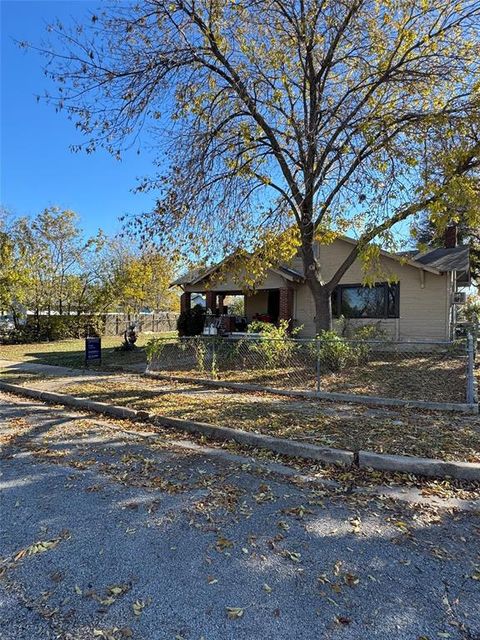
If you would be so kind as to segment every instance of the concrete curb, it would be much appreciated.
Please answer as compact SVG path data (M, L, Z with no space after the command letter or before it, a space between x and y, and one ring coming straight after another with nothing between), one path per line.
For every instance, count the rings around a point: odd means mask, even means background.
M263 448L284 455L329 463L341 466L351 466L354 462L354 454L349 451L319 446L281 438L276 438L257 433L225 427L215 426L210 424L180 419L160 416L152 416L151 421L159 426L167 426L205 435L217 440L232 441L256 448Z
M450 462L435 459L383 454L361 451L356 454L350 451L326 447L280 438L276 438L262 434L188 420L160 416L140 410L77 398L73 396L26 387L0 381L0 390L56 404L60 404L84 410L119 418L146 421L158 426L167 427L208 436L216 440L231 441L256 448L262 448L287 456L319 461L340 466L351 466L434 477L448 477L461 480L480 481L480 463Z
M252 392L264 392L284 396L295 397L371 405L388 406L396 406L429 410L458 412L475 415L479 413L479 404L433 402L416 400L409 400L334 392L285 390L245 383L204 379L187 376L172 376L147 370L143 375L149 377L164 380L170 380L220 388L227 388Z
M436 459L383 454L379 454L372 452L360 451L358 457L358 466L361 468L369 468L383 471L394 472L399 472L432 477L448 477L461 480L480 481L480 464L476 463L460 462L448 462Z

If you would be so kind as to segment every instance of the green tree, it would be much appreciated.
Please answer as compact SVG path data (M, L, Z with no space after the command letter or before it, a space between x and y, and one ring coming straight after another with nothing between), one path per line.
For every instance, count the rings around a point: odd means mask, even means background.
M0 209L0 311L12 313L16 326L19 322L18 314L28 299L32 276L32 267L25 258L24 247L18 243L12 216L4 209Z
M477 0L204 0L139 0L92 16L91 23L69 30L58 24L51 28L58 40L45 53L50 60L46 71L59 85L59 95L52 98L59 109L65 108L87 137L86 148L90 153L101 144L114 154L139 141L142 126L149 125L149 144L156 126L160 166L168 165L162 174L141 182L139 189L155 188L160 193L155 211L132 222L134 232L199 259L233 253L247 262L252 277L260 277L269 264L290 257L299 249L308 285L315 301L317 331L331 327L331 293L355 259L362 258L367 271L375 265L379 250L371 242L392 243L394 225L428 208L439 221L453 201L461 200L468 210L469 223L479 226L479 213L471 206L479 159L479 72L478 35L480 8ZM321 257L314 252L314 241L329 242L346 229L354 230L360 241L328 281L324 277Z
M84 239L82 230L78 227L78 216L72 211L63 211L55 207L43 211L33 218L21 217L11 222L8 235L9 240L5 247L10 247L10 260L2 264L9 282L7 287L10 299L9 306L14 309L14 303L20 302L33 311L37 319L38 329L40 315L84 313L91 313L96 311L87 300L90 288L98 286L99 274L97 270L98 260L104 244L104 238L101 232L95 237Z
M108 286L117 305L123 312L137 314L143 309L154 311L162 311L177 310L179 305L178 295L170 288L170 284L174 278L174 270L173 263L152 249L141 252L135 252L118 242L114 242L109 254L109 260L111 267L111 278Z

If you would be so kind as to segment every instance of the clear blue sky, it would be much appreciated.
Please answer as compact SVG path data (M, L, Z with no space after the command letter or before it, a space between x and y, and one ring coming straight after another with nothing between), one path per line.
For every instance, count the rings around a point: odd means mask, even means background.
M37 53L20 49L14 40L25 40L38 45L46 36L45 26L57 16L65 23L71 17L80 19L99 6L99 2L83 0L0 0L1 18L1 167L0 202L17 215L34 214L47 206L56 205L75 210L80 216L82 226L86 233L93 233L100 227L110 234L120 229L119 216L126 213L136 213L151 209L155 199L154 194L132 194L131 189L136 185L136 177L151 173L151 158L145 150L139 157L134 151L119 162L102 150L91 155L72 153L68 145L80 141L80 135L64 114L55 112L54 107L36 102L35 95L43 93L49 83L43 74L43 60Z

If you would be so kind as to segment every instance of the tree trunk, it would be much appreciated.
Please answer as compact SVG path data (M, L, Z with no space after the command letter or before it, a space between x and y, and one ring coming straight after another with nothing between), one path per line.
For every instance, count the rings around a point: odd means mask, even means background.
M315 328L317 336L321 331L328 330L332 330L331 288L322 281L321 267L314 254L314 242L315 242L312 223L308 229L303 231L302 238L302 256L307 286L308 286L313 296L315 307Z

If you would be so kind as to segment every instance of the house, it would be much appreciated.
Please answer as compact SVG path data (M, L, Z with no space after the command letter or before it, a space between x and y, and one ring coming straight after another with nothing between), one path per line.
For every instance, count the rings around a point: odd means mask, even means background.
M405 252L397 254L381 250L380 261L382 276L373 287L362 286L363 274L361 264L358 258L342 278L332 297L334 325L339 330L339 317L348 318L349 325L353 328L374 322L395 340L445 341L454 337L457 304L463 300L459 288L470 286L469 249L465 246L456 246L456 228L448 227L446 234L446 246L423 252ZM315 333L315 313L314 300L305 280L301 256L297 255L289 264L270 269L266 278L255 292L245 294L245 314L248 321L259 318L277 322L281 319L290 320L294 326L302 327L299 337L313 337ZM219 282L212 278L218 266L191 272L173 283L182 287L181 305L183 310L190 307L192 294L205 293L207 309L220 315L223 311L225 296L243 294L233 276L227 273ZM330 244L315 246L325 280L329 280L350 252L356 241L343 235Z

